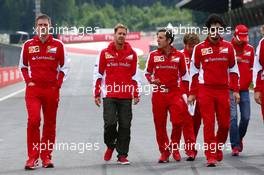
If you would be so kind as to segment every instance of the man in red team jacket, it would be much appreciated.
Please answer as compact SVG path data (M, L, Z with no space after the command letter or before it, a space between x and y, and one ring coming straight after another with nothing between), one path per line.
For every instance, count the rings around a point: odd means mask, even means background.
M40 156L43 168L51 168L54 166L51 160L51 155L55 140L56 130L56 116L59 99L59 90L62 84L64 76L67 74L68 70L65 51L63 43L49 35L48 33L51 22L50 17L44 14L36 17L35 23L37 35L25 42L22 48L20 62L20 68L26 83L26 92L25 97L28 114L27 135L28 159L26 162L25 169L30 170L34 169L37 165L39 157ZM43 109L44 122L42 136L40 139L40 123L41 119L40 110Z
M216 160L220 162L223 158L222 148L227 139L230 125L230 111L229 88L230 85L234 91L233 94L236 102L239 103L238 82L238 75L239 75L234 53L234 49L230 43L226 41L220 36L219 31L223 31L224 23L220 16L214 15L210 15L206 23L206 26L210 32L204 42L202 42L195 46L193 52L190 73L192 80L189 99L188 100L191 104L196 98L198 98L200 110L204 125L204 143L205 153L207 160L207 165L210 167L216 165ZM215 127L215 116L218 124L218 130L216 136L214 131Z
M152 109L156 133L156 137L161 155L159 159L159 163L163 163L168 162L172 152L173 157L176 161L180 161L181 157L179 151L181 132L182 127L183 123L183 116L188 115L187 106L183 99L182 95L187 93L188 86L189 82L189 78L188 73L186 67L184 55L179 51L172 47L171 45L174 39L174 36L171 30L166 29L162 29L157 32L158 49L150 53L149 56L146 67L146 71L145 75L150 84L154 84L156 88L153 89L152 100ZM167 130L166 126L167 122L167 115L168 111L170 114L170 120L172 124L171 142L170 142L167 134ZM179 84L180 80L182 80L183 93L180 89Z
M256 52L256 55L254 61L253 73L254 91L254 96L256 103L260 104L261 105L263 121L264 121L264 100L263 96L264 92L264 70L264 38L262 38L259 42Z
M198 105L198 102L196 102L196 106L193 117L188 112L188 115L184 117L183 133L185 144L185 152L187 156L188 156L187 161L191 161L195 160L195 159L197 152L195 148L196 139L198 134L201 123L201 117ZM184 49L180 51L184 54L185 58L185 62L187 66L188 70L188 75L190 72L190 68L191 58L193 51L194 46L198 44L200 40L198 35L194 33L186 33L183 38L184 48ZM188 90L187 96L189 95L189 91Z
M130 132L132 116L132 99L134 99L134 104L139 103L139 95L138 90L140 84L137 72L137 54L132 48L129 43L125 42L125 38L127 33L127 27L121 24L117 24L114 30L114 41L109 44L107 48L103 49L99 55L94 70L94 96L96 105L100 106L101 102L101 98L103 98L103 107L104 129L104 141L107 146L107 149L104 156L104 160L109 161L115 148L118 153L118 163L125 165L130 163L127 158L129 149L130 137Z
M243 144L242 140L246 133L250 117L250 104L249 87L252 81L252 73L254 57L254 49L248 42L248 28L244 25L241 24L236 26L234 36L231 42L235 50L235 55L237 60L240 76L240 85L239 90L240 98L239 107L241 115L239 125L238 127L237 105L233 96L233 90L231 87L230 96L231 118L230 135L230 139L232 150L232 156L238 156L240 151L241 153L243 149Z

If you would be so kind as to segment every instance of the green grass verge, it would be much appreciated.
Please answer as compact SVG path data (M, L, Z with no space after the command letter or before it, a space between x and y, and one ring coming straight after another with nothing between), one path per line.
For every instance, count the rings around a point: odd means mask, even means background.
M139 64L139 68L142 70L144 70L146 65L146 61L143 56L139 56L138 58Z

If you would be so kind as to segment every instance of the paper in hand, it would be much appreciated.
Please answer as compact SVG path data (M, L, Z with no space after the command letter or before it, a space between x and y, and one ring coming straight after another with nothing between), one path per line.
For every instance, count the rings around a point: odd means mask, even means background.
M184 94L182 96L184 100L188 107L188 111L191 116L194 116L196 104L196 99L193 104L188 104L187 100L187 96L188 95Z
M191 116L194 116L195 112L196 105L196 101L195 99L194 103L190 104L188 104L188 110Z

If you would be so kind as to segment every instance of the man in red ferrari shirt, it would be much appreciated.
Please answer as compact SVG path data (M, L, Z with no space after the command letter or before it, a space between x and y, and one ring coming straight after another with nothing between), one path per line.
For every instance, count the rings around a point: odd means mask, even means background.
M103 49L100 53L94 68L94 96L96 105L100 106L101 102L101 98L103 98L103 107L104 129L104 141L107 147L104 157L105 162L110 160L115 149L118 153L118 162L123 165L131 164L127 158L129 149L130 137L130 132L132 116L132 99L134 99L135 106L140 100L138 91L139 89L140 83L137 70L137 55L128 42L124 42L127 34L127 27L122 24L117 24L114 29L114 41L109 44L107 48Z
M234 36L231 42L235 50L235 55L237 60L240 76L240 85L239 90L240 98L239 107L241 115L239 125L238 127L237 110L237 105L233 96L233 89L231 89L230 94L231 115L230 138L231 145L232 149L232 156L238 156L240 151L241 153L243 149L243 143L242 141L246 133L250 117L250 106L249 87L252 81L252 74L254 58L254 49L248 42L248 28L244 25L241 24L236 26Z
M68 71L67 63L64 45L62 42L54 38L48 34L51 23L50 17L44 14L42 14L36 18L35 23L37 35L25 42L22 48L20 62L20 68L26 83L26 92L25 97L28 114L27 133L28 161L26 161L25 170L34 170L38 163L39 156L41 157L43 168L51 168L54 166L51 160L51 155L55 140L56 130L56 118L59 99L59 92L64 78ZM44 122L42 134L40 138L40 125L41 117L40 113L41 109L43 110Z
M263 83L264 77L264 39L263 37L259 42L258 46L256 50L256 55L254 60L253 73L254 91L254 97L257 104L261 105L263 121L264 121L264 100L263 96L264 90L264 81Z
M187 157L188 155L187 161L192 161L195 159L197 152L194 147L195 147L196 140L199 130L201 123L201 117L198 105L198 102L196 102L196 106L195 111L193 116L191 116L188 112L188 114L184 119L183 134L185 142L185 150ZM194 46L198 44L200 40L198 35L194 33L186 33L183 38L184 45L184 49L180 51L184 54L185 58L185 62L187 66L188 70L188 73L190 73L190 64ZM188 94L186 95L189 95L189 91Z
M220 35L220 31L223 31L224 23L221 17L213 14L208 17L206 24L206 26L209 31L208 37L202 42L195 46L194 48L190 70L190 75L192 79L190 94L188 98L189 103L193 103L197 96L199 102L199 106L204 125L204 147L207 160L207 166L212 167L216 166L216 161L221 161L223 158L223 154L222 149L227 139L230 125L230 108L229 87L231 86L234 91L233 95L237 103L239 102L238 83L238 76L239 74L237 64L235 58L234 50L231 44L223 39ZM217 119L218 127L217 133L215 136L215 118Z
M187 93L188 86L189 82L189 76L186 67L184 55L179 51L172 47L171 45L174 39L174 36L171 30L167 29L160 29L157 33L158 50L156 50L150 53L146 66L146 71L145 75L150 84L153 84L155 87L152 94L152 109L156 133L156 137L161 155L158 162L163 163L168 162L172 152L173 157L176 161L180 161L181 157L179 152L181 132L183 123L183 117L188 113L187 109L187 105L184 101L182 95ZM166 125L167 123L167 115L169 111L171 124L172 125L171 142L168 137ZM182 80L182 92L179 86L179 80Z

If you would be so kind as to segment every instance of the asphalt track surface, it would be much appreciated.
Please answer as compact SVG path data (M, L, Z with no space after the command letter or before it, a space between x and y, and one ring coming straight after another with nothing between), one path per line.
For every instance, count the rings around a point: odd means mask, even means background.
M165 164L157 164L159 154L155 138L155 133L151 109L151 95L143 95L140 104L133 106L132 137L130 146L129 159L132 165L118 165L116 161L116 153L114 153L111 161L106 163L103 159L103 154L105 150L105 146L103 142L103 130L102 107L98 108L94 104L92 93L92 81L93 67L95 60L95 56L91 56L76 54L70 54L71 62L71 70L68 78L61 90L61 98L58 112L57 123L57 148L53 153L54 169L44 169L40 167L33 171L24 171L24 166L26 158L26 135L27 115L24 98L24 83L20 83L0 89L0 174L53 174L57 175L62 174L76 174L110 175L151 174L157 175L182 174L187 175L191 174L198 175L211 174L209 175L237 174L241 175L252 174L264 175L264 127L260 111L260 107L254 102L251 95L251 100L252 114L244 144L244 150L239 157L232 157L230 149L224 152L224 160L216 165L218 167L212 168L206 167L206 161L202 150L199 150L197 158L194 162L185 162L186 156L181 150L182 160L178 163L171 158L169 163ZM198 143L203 144L203 132L201 128L198 138ZM143 84L146 83L142 73ZM170 132L170 123L168 123L168 131ZM65 147L58 146L60 144L65 144Z

